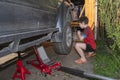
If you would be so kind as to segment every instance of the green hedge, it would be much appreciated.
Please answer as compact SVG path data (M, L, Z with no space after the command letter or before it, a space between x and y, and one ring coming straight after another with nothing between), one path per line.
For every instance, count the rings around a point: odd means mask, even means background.
M98 5L99 9L99 14L100 20L100 24L102 27L105 23L105 27L107 34L107 38L109 38L115 41L114 42L111 46L110 45L111 49L113 49L115 52L116 48L119 49L120 49L120 0L100 0L98 1L99 7Z
M96 54L98 55L95 56L93 64L94 64L94 72L97 74L102 75L108 77L114 78L118 80L120 80L120 59L119 61L120 57L120 56L114 56L109 53L112 53L110 49L106 46L106 43L100 40L101 41L97 41L97 47Z
M99 74L108 76L118 78L120 79L120 76L117 74L120 74L120 0L98 0L98 7L99 15L98 13L100 20L100 30L102 37L103 41L106 41L107 43L110 48L108 49L106 48L105 50L105 46L103 48L103 46L100 48L102 49L98 48L97 53L98 54L95 59L96 60L95 63L95 72ZM103 44L102 42L102 45L106 45L107 44ZM98 47L99 47L99 45L97 45ZM107 34L104 34L105 33Z

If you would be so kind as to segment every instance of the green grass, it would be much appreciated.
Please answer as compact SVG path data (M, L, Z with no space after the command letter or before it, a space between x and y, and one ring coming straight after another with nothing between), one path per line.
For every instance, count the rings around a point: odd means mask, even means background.
M97 41L97 49L96 54L97 54L93 63L94 65L94 72L97 74L109 77L120 79L120 55L116 55L119 54L120 54L120 53L113 53L113 51L108 48L103 41Z

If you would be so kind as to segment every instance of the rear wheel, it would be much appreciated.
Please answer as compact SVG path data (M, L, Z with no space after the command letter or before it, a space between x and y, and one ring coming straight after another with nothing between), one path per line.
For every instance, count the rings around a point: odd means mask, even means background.
M65 21L64 22L63 21L64 25L62 29L62 41L60 42L55 42L54 45L54 49L57 54L59 54L66 55L70 53L72 46L72 40L73 42L72 37L72 33L71 20L72 20L71 13L70 14L69 9L67 12Z

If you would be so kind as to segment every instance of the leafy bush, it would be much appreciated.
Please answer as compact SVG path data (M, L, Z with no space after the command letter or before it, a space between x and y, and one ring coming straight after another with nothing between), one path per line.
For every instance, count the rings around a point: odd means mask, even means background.
M120 79L120 74L119 76L120 72L120 0L98 0L99 13L100 23L100 27L103 27L99 30L101 31L102 39L104 36L104 41L101 42L101 44L99 40L97 46L98 47L96 52L97 54L97 56L95 58L95 65L94 63L95 68L95 72L98 74L99 74L111 77L118 78ZM103 42L105 41L110 45L106 46L106 43ZM109 46L110 48L107 47Z
M119 56L114 55L113 57L112 53L114 53L107 47L105 42L100 40L101 41L97 41L97 48L96 52L97 54L94 59L95 59L93 63L94 65L94 72L97 74L109 77L117 79L120 79L120 74L119 76L120 72L120 56Z
M100 24L102 27L105 23L105 27L107 34L107 38L109 38L113 40L114 40L114 42L111 46L111 47L115 52L116 48L119 49L120 49L120 1L118 0L99 0L98 5L99 3L99 10L100 20Z

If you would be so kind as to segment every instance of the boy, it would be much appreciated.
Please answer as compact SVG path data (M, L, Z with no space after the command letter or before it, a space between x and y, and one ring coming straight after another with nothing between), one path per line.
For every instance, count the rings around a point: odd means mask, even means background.
M75 44L75 48L81 57L81 58L75 61L75 63L82 64L86 62L87 62L87 60L84 54L83 50L86 50L84 51L88 52L87 58L88 57L96 56L95 55L94 51L96 50L96 44L94 40L94 36L92 31L88 25L88 21L89 22L87 17L83 16L85 17L81 17L79 20L79 25L82 30L83 28L83 32L81 33L78 29L77 34L80 41L84 41L83 42L79 42Z

